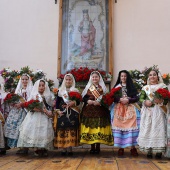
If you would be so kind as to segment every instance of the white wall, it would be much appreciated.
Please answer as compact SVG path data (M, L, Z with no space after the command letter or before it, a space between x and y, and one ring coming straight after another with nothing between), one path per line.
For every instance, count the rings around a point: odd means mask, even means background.
M54 0L0 0L0 69L5 67L9 67L12 69L20 69L21 67L29 65L34 70L38 69L42 69L46 74L47 72L47 77L57 81L57 56L58 34L58 5L55 5Z
M17 69L27 65L34 69L41 69L45 71L48 77L56 81L57 73L57 57L58 33L59 5L54 4L54 0L0 0L0 68L9 67L12 69ZM158 64L163 73L170 73L170 56L170 50L169 46L170 42L170 0L120 0L115 4L113 0L113 9L114 55L113 53L114 59L114 75L116 80L118 72L122 69L142 69L146 66L150 66L154 64Z
M114 72L116 76L118 71L122 69L126 69L128 70L137 68L142 70L146 66L151 66L154 64L159 65L160 70L164 73L170 73L170 9L169 11L170 5L170 0L118 0L118 4L114 4L114 15L113 13L114 19Z

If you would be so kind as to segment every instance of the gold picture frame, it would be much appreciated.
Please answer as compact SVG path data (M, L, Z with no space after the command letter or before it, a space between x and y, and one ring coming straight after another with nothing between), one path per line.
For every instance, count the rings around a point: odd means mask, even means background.
M88 0L59 0L59 21L58 40L58 64L57 73L58 77L62 74L70 69L64 69L62 68L64 64L63 60L66 59L63 57L67 56L67 52L66 54L63 54L63 52L66 48L67 50L67 41L63 45L63 43L65 39L63 37L65 33L64 31L68 28L65 27L69 27L71 26L66 26L66 19L68 19L72 13L73 9L76 6L74 5L68 7L68 3L71 3L71 1L78 4L79 1L80 11L78 6L77 8L76 8L79 13L76 13L76 17L77 16L81 18L80 13L81 11L83 13L83 17L84 17L84 13L87 13L88 11L87 7L83 8L82 7L83 4L91 3L94 1ZM99 0L98 2L106 2L107 6L107 19L105 28L106 26L107 28L107 37L108 37L105 44L107 46L103 49L106 49L107 57L105 60L106 60L105 67L103 70L113 73L113 32L112 34L113 28L112 30L113 25L112 20L113 22L112 15L113 5L113 1L111 0L107 0L103 1ZM94 19L96 23L97 22L99 17L98 16ZM67 14L67 18L65 15L66 15L67 12L71 12ZM102 61L100 61L100 65L102 65ZM94 16L94 13L91 13L91 15L93 14ZM104 6L100 7L102 9L103 7ZM100 69L99 67L96 68ZM96 7L98 5L97 3ZM67 35L69 34L67 33L66 33ZM79 63L79 61L76 62ZM67 6L66 4L67 2ZM82 2L82 6L81 4Z

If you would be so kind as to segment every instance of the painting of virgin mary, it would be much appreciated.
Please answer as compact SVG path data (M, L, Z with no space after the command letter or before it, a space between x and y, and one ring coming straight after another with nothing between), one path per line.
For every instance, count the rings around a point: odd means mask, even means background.
M86 59L91 57L92 56L95 42L96 29L95 28L93 25L93 23L90 19L88 12L88 10L83 10L83 19L80 23L79 27L79 31L81 34L81 49L80 56L85 56L86 58Z
M107 61L108 53L108 25L107 21L108 17L108 1L95 0L91 1L92 0L67 0L63 2L63 17L64 25L62 34L62 61L61 72L63 73L74 68L82 67L95 68L93 69L99 68L97 69L107 70L108 65Z

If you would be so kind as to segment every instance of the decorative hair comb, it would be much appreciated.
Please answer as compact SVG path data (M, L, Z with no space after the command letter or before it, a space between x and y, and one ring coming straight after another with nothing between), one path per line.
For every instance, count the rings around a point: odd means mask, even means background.
M158 72L159 72L159 69L157 65L154 65L151 70Z

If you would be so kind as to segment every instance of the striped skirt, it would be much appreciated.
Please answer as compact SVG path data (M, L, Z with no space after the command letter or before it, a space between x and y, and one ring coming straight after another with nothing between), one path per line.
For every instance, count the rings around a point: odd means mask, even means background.
M115 147L124 148L132 146L136 146L137 144L137 139L139 134L140 120L140 111L136 108L135 107L136 113L137 128L131 130L127 130L126 132L126 130L112 129L112 131L114 138L114 145ZM114 114L113 112L114 108L113 110L114 105L113 104L111 111L111 120L115 119L114 118Z

